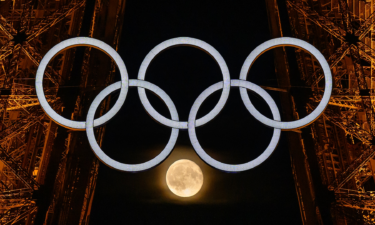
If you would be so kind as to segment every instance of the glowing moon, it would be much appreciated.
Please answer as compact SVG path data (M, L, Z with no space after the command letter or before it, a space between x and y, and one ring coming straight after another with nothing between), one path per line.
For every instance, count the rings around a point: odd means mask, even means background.
M190 160L183 159L175 162L170 166L167 172L166 177L166 181L169 188L173 193L181 197L190 197L198 193L201 188L203 184L203 175L202 171L198 165Z

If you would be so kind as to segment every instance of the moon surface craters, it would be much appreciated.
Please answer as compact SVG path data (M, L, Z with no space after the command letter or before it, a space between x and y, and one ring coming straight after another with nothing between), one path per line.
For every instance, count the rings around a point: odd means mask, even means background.
M190 160L183 159L175 162L170 166L167 172L166 177L167 184L170 190L175 194L181 197L189 197L195 195L201 188L203 184L203 174L199 166Z

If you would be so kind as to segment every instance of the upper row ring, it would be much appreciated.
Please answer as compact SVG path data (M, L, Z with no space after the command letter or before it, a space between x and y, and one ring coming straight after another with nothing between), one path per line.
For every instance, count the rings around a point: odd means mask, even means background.
M43 57L36 74L36 92L41 106L48 116L57 123L69 129L80 130L85 130L86 121L74 121L66 119L55 112L48 103L45 97L43 89L43 76L48 63L60 52L67 49L79 46L84 46L93 47L104 52L115 61L119 69L121 78L121 87L119 96L113 107L104 115L94 120L94 127L101 126L110 120L120 109L125 101L129 85L129 79L125 64L117 52L109 45L99 40L85 37L78 37L63 41L55 46ZM322 100L314 111L304 118L290 122L275 121L264 116L251 104L247 107L250 113L258 120L264 124L271 127L286 130L300 128L305 126L311 123L320 116L328 104L332 90L332 75L328 64L323 55L312 45L300 39L285 37L268 40L260 45L250 53L243 65L240 75L240 79L245 80L252 65L259 56L266 51L276 47L285 46L291 46L301 48L307 51L316 57L322 67L325 77L325 91ZM212 56L218 64L221 70L223 78L223 90L219 101L213 109L206 115L195 121L195 126L197 127L207 123L213 119L223 108L229 96L231 82L228 68L225 61L218 51L206 42L194 38L184 37L180 37L167 40L158 45L153 49L149 53L142 62L138 75L138 80L144 80L148 66L158 53L173 46L185 45L196 47L203 50ZM162 124L172 128L185 129L189 128L187 122L174 121L163 116L154 109L148 99L144 88L139 87L138 90L141 101L147 112L156 120ZM240 88L241 97L245 101L250 101L245 88Z

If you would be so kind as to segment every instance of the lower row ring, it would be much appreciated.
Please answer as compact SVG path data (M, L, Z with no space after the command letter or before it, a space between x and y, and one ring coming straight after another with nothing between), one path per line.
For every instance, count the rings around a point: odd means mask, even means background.
M119 162L111 158L102 151L96 140L94 133L94 116L97 109L101 102L111 93L121 89L121 82L117 82L109 86L99 93L90 106L86 121L86 131L90 145L95 154L103 163L112 168L122 171L134 172L147 170L156 166L166 159L173 149L177 141L179 129L173 127L170 138L167 144L160 154L154 158L146 162L138 164L127 164ZM264 162L270 156L277 146L280 138L281 130L275 127L270 143L264 152L255 159L243 164L225 164L214 159L207 154L200 145L196 135L195 129L196 115L202 103L213 93L223 88L223 82L219 82L204 90L194 103L190 112L187 126L190 139L194 149L202 160L213 167L226 172L238 172L248 170L257 166ZM163 100L163 102L167 105L173 121L179 121L178 113L174 104L168 95L161 89L157 86L146 81L140 80L129 80L129 87L139 87L147 89L151 91ZM263 98L269 106L275 121L280 121L280 114L277 105L269 94L260 87L250 82L243 80L231 80L231 87L242 87L254 92ZM249 100L244 102L246 107L251 104ZM153 118L162 123L163 117L158 119Z

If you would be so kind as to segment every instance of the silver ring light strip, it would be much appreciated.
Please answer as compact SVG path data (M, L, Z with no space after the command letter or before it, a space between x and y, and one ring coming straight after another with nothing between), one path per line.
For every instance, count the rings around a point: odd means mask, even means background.
M81 37L66 40L53 47L42 60L39 66L36 77L36 91L40 104L48 116L57 123L70 129L85 130L91 147L98 158L109 167L123 171L141 171L149 169L161 163L170 153L173 149L177 140L179 129L188 129L190 140L196 152L206 163L220 170L231 172L239 172L253 168L264 162L272 153L277 146L281 130L295 129L308 125L320 116L328 104L332 90L332 77L328 63L320 52L307 42L293 38L277 38L266 42L257 47L247 58L242 68L239 80L230 80L228 68L222 56L210 45L197 39L184 37L171 39L156 46L145 58L140 68L137 80L129 80L125 65L116 51L105 43L95 39ZM299 120L291 122L281 122L279 111L272 97L262 88L246 80L248 71L255 60L264 52L279 46L293 46L307 50L317 58L323 69L325 76L325 92L319 105L311 114ZM49 105L45 97L43 89L43 76L47 65L52 58L60 52L76 46L85 46L94 47L106 53L116 62L121 74L121 81L113 84L101 91L90 106L86 121L79 122L66 119L57 114ZM214 119L223 108L228 98L231 86L240 88L241 97L248 111L258 120L264 124L274 128L274 132L269 145L263 153L255 159L243 164L233 165L220 162L210 157L200 145L194 129ZM145 109L154 120L172 129L171 136L166 146L159 155L147 162L139 164L125 164L110 158L104 153L96 141L93 128L104 124L116 115L124 103L129 87L138 87L140 99ZM171 98L161 89L157 86L144 80L146 71L153 58L163 50L176 45L187 45L197 47L209 53L218 63L222 72L223 80L207 88L195 101L190 112L188 122L179 121L177 110ZM258 112L252 104L247 93L247 89L257 93L266 101L270 108L273 116L273 120L267 118ZM196 116L200 106L209 95L223 88L219 103L206 115L196 121ZM103 116L94 120L95 111L105 97L120 88L120 94L114 106ZM151 105L146 95L145 89L149 90L161 98L167 106L171 115L171 119L166 118L157 112Z
M134 172L146 170L151 168L157 165L167 158L173 149L177 140L179 129L172 128L172 132L169 140L166 146L159 155L152 159L144 163L138 164L127 164L116 161L111 158L105 154L97 143L94 132L94 124L93 124L95 112L103 99L113 92L121 88L121 83L117 82L109 86L99 93L99 94L94 100L89 109L86 122L86 131L88 139L92 149L96 155L103 163L112 168L122 171ZM157 86L146 81L138 80L129 80L129 87L142 87L147 89L151 91L160 97L164 102L167 106L170 112L172 119L177 121L179 120L178 116L177 111L171 99Z
M93 47L104 52L114 60L118 67L120 72L121 78L121 90L118 99L112 108L106 114L99 118L94 121L95 126L99 126L102 125L112 118L120 109L125 101L128 89L128 74L124 63L122 59L116 51L112 47L101 41L96 39L84 37L78 37L63 41L58 44L51 49L47 53L43 58L38 68L36 76L36 90L37 96L41 106L48 116L57 123L66 128L76 130L85 130L85 122L72 121L61 116L54 111L50 106L45 97L43 89L43 78L45 70L49 62L58 54L62 51L71 48L80 46L84 46Z
M228 68L225 61L218 51L206 42L194 38L184 37L170 39L161 43L154 48L149 53L145 58L142 63L138 75L138 80L144 80L145 78L146 72L152 60L162 51L173 46L186 45L195 47L199 48L203 50L209 54L215 59L219 66L221 70L223 77L223 91L218 103L208 114L201 118L196 121L196 125L197 127L205 124L213 119L223 108L229 96L230 86L230 77ZM138 92L142 103L149 114L154 118L160 118L164 117L154 110L154 109L149 101L143 88L138 88ZM169 121L167 126L182 129L187 129L187 122L173 122L167 119L164 121ZM158 122L162 123L161 121Z
M299 39L286 37L277 38L267 41L260 45L252 51L245 61L241 70L240 77L241 80L246 80L249 71L252 65L257 58L266 51L276 47L287 46L291 46L301 48L307 51L316 57L322 67L325 77L325 89L323 97L319 104L315 110L305 117L295 121L289 122L284 122L272 120L268 118L263 115L252 105L248 96L245 88L240 88L240 93L242 98L244 102L249 102L246 106L251 114L258 120L262 123L270 127L286 130L301 128L308 125L318 118L322 114L329 102L331 96L332 90L332 77L329 65L322 54L318 51L315 47L308 43Z
M211 86L204 91L197 99L194 103L191 110L189 115L188 126L188 131L191 142L195 150L202 160L203 160L208 164L220 170L230 172L238 172L248 170L253 168L259 165L265 161L272 153L277 146L280 138L281 130L274 128L273 135L269 145L263 153L255 159L243 164L226 164L218 161L209 156L203 149L199 143L196 135L195 128L195 119L200 106L210 95L216 91L220 90L223 84L220 82ZM271 110L274 120L280 120L280 116L279 111L276 104L272 98L265 90L258 86L250 82L241 80L231 80L231 87L240 87L248 89L256 93L264 99L269 106ZM245 101L245 105L247 104Z

